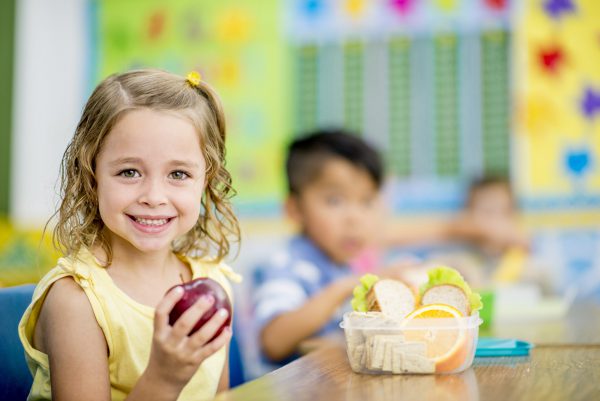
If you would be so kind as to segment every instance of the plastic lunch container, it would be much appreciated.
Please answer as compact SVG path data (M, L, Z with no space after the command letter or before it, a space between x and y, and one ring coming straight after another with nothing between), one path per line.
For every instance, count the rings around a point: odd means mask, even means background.
M347 348L347 354L352 370L357 373L378 374L410 374L455 373L463 371L471 366L477 345L479 326L482 322L478 313L463 318L425 318L405 319L391 318L378 312L349 312L344 315L340 326L344 329Z

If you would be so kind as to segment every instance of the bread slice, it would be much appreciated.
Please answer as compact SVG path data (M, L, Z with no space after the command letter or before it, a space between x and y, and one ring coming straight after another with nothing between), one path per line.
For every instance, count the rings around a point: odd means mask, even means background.
M470 303L467 296L463 290L457 286L447 284L430 287L423 295L421 301L422 305L437 304L443 304L452 306L461 312L465 316L469 316L471 312Z
M368 311L379 311L388 316L392 317L403 318L415 309L416 300L413 291L407 285L400 281L391 279L383 279L376 282L367 294Z

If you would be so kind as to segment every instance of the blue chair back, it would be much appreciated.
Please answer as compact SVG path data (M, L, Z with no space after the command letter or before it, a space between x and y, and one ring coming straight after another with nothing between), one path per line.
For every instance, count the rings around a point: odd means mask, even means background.
M26 364L24 349L18 337L18 324L25 310L31 301L35 286L31 284L0 289L0 385L0 400L26 400L32 383L32 377Z
M233 388L245 382L243 363L242 356L239 348L239 344L236 335L237 330L234 326L233 335L230 343L229 354L229 380L230 388Z

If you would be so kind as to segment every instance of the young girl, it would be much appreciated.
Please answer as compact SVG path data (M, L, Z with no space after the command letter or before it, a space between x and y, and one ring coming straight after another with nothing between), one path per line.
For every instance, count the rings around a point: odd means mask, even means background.
M216 94L195 72L184 78L157 70L139 70L109 77L98 86L88 101L73 138L64 155L62 165L62 198L54 235L66 255L40 282L19 326L19 332L34 379L29 399L88 400L191 400L212 399L216 392L228 388L227 349L232 330L226 329L214 341L208 342L227 318L227 311L221 309L198 331L188 336L195 323L214 302L213 297L203 297L185 312L173 326L169 325L169 312L182 295L182 290L166 291L176 284L203 276L214 278L232 295L228 279L235 281L240 278L221 261L230 249L230 238L239 239L239 229L227 199L231 191L231 178L224 165L225 123L221 105Z

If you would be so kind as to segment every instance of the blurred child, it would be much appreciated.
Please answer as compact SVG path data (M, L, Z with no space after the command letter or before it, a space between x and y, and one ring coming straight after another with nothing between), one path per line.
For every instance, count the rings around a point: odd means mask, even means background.
M197 321L214 302L212 297L201 298L171 326L168 314L183 294L181 288L166 292L174 285L202 276L214 278L232 295L228 279L239 279L222 261L230 249L229 233L238 236L238 225L228 201L232 181L224 165L225 123L220 101L211 88L195 72L185 78L158 70L139 70L111 76L102 81L92 94L62 161L62 196L54 237L66 255L40 282L19 326L19 333L34 380L28 399L111 400L203 400L228 387L227 350L232 330L226 329L213 341L207 342L227 318L227 310L221 309L196 333L188 335Z
M497 256L502 254L512 247L528 247L528 239L519 223L518 207L509 180L500 176L485 176L474 181L471 185L468 193L466 205L462 218L465 222L461 225L465 227L466 235L482 252L490 256Z
M323 335L336 330L341 319L342 308L358 281L349 268L349 262L375 243L381 227L380 189L383 181L383 167L378 153L356 135L341 130L337 131L319 131L293 142L289 148L286 165L289 194L285 204L286 213L298 226L300 233L289 241L285 249L275 252L267 263L259 267L255 273L254 315L257 323L260 347L269 360L281 362L293 355L301 341L316 335Z
M518 207L509 180L503 176L490 176L480 177L472 182L468 191L464 209L450 224L453 239L461 242L467 247L460 252L433 255L433 259L456 267L476 287L488 286L492 280L511 281L518 280L524 266L528 245L528 238L520 224Z

